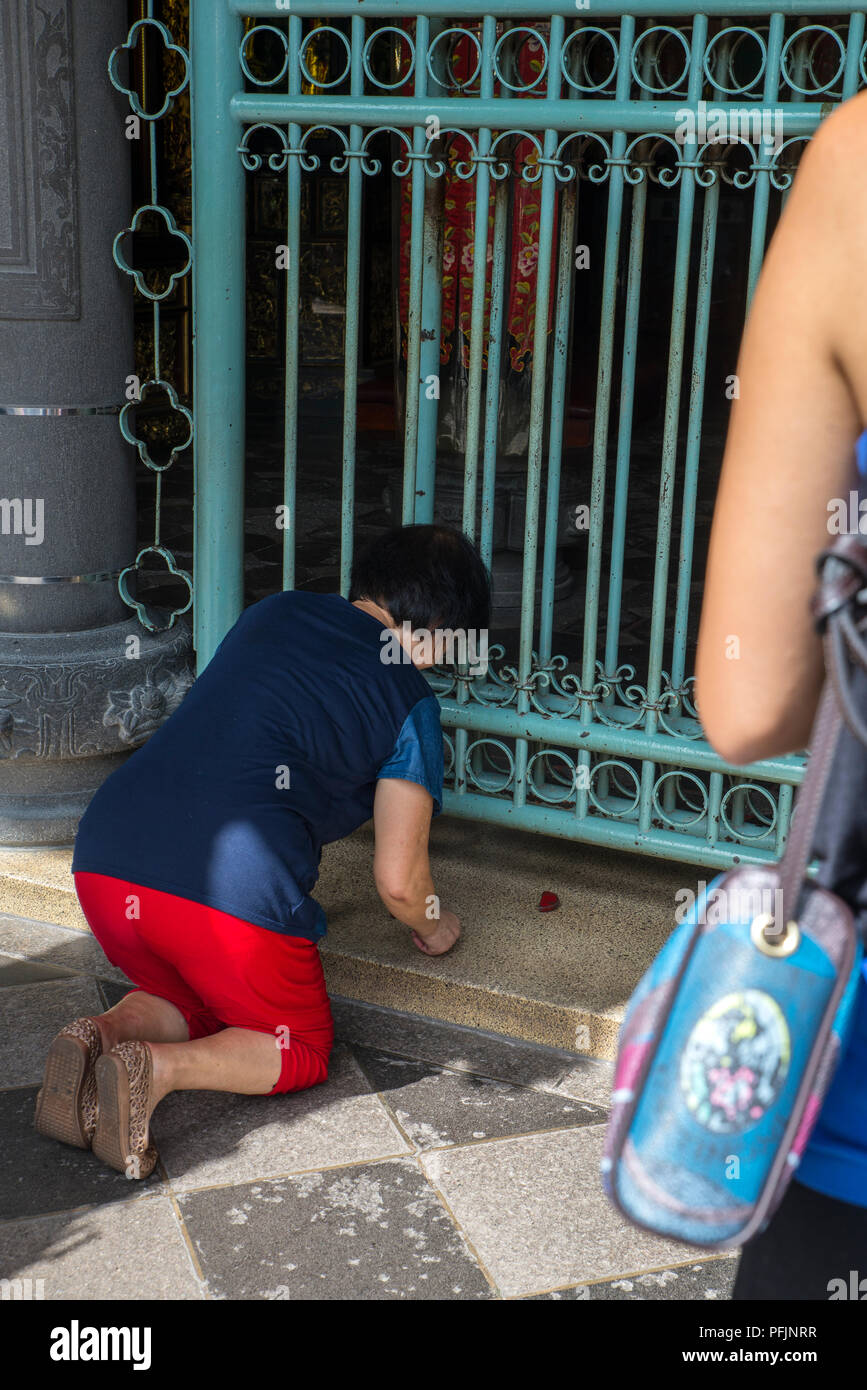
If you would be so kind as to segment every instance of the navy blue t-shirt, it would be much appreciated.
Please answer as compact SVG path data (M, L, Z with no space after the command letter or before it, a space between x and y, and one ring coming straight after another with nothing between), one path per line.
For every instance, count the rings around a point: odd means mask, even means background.
M416 781L430 792L437 815L442 803L443 752L438 703L424 677L412 664L383 662L385 629L379 621L339 596L290 591L266 598L245 610L174 714L98 789L79 825L71 870L106 874L199 902L277 932L316 940L326 932L323 908L310 895L317 879L322 846L349 834L372 816L376 780L385 777Z

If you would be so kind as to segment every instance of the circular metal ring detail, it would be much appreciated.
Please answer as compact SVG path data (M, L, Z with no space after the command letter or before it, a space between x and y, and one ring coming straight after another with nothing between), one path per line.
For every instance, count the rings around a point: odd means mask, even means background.
M475 83L481 72L483 60L482 53L482 46L478 38L472 31L454 26L441 31L431 39L426 57L426 65L429 75L437 85L446 89L463 91L469 88ZM454 39L457 35L456 42L467 38L476 51L476 66L471 75L463 80L457 79L452 68L453 52L446 57L443 75L447 80L443 80L434 69L433 62L435 53L444 39Z
M300 46L298 57L298 65L304 79L321 90L326 90L340 85L349 76L352 60L352 52L350 42L342 31L330 25L324 25L316 29L312 29L305 37ZM343 71L336 77L328 81L320 80L311 73L307 66L307 53L311 43L319 40L327 35L333 36L341 41L345 50L346 62Z
M769 942L765 935L766 929L774 924L774 917L772 913L761 913L754 919L750 929L750 934L753 945L764 954L770 957L782 958L790 956L797 950L801 939L800 929L796 921L792 920L786 923L784 934L778 942Z
M275 86L286 74L289 67L289 41L284 31L268 24L256 26L245 34L241 42L239 52L240 64L245 76L256 85L262 87ZM248 48L250 41L263 32L277 35L283 45L283 61L279 72L271 78L260 78L255 76L250 66L251 54Z
M368 37L364 46L362 57L363 67L366 76L378 89L388 91L398 90L407 83L414 73L416 64L416 54L414 41L408 32L395 26L388 25L373 31ZM372 51L377 42L387 35L395 35L406 44L409 50L410 60L407 71L399 76L395 82L389 83L383 82L376 78L371 69L370 63Z
M493 52L493 65L495 77L510 91L519 93L532 91L543 81L548 69L549 55L548 48L542 35L535 29L522 25L505 31L497 42ZM508 80L503 73L500 64L500 56L502 48L509 46L519 34L527 35L536 40L544 52L544 59L539 72L533 81L528 83L514 83ZM516 47L515 57L528 41L526 37Z

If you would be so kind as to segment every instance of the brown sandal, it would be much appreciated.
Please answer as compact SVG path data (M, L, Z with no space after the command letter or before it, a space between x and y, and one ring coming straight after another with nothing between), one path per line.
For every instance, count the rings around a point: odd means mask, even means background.
M83 1017L66 1026L53 1041L47 1054L43 1083L36 1100L35 1127L40 1134L83 1149L90 1148L96 1127L98 1105L94 1066L102 1051L102 1037L94 1018Z
M99 1159L132 1179L145 1179L151 1174L158 1160L158 1150L149 1143L149 1116L153 1077L153 1059L149 1045L142 1041L124 1041L98 1060L96 1067L99 1113L91 1150Z

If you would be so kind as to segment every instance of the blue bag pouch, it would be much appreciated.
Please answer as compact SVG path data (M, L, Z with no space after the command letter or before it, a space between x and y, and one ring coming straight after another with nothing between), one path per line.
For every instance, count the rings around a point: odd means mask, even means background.
M852 614L867 593L867 550L855 536L843 536L818 560L823 581L812 610L825 639L828 676L813 731L811 754L783 858L778 865L743 866L717 876L697 900L635 989L622 1026L602 1171L605 1190L619 1211L633 1223L658 1235L720 1250L742 1245L767 1226L803 1153L849 1035L864 951L851 907L834 892L805 880L810 848L843 721L866 744L867 733L848 691L848 659L867 669L867 649L859 636L867 621Z
M812 887L794 928L788 931L783 948L791 954L770 954L758 943L766 913L757 911L780 892L776 868L749 867L720 876L703 892L636 989L623 1024L603 1168L606 1190L623 1214L643 1228L690 1243L722 1249L741 1244L767 1225L803 1152L847 1037L857 992L862 951L850 909L832 893Z

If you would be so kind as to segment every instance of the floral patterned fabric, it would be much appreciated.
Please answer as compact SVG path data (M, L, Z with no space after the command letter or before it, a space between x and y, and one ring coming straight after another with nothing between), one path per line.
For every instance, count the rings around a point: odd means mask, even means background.
M459 179L453 168L472 153L465 137L444 134L448 144L441 157L449 164L445 174L442 285L440 427L451 434L456 452L463 448L464 403L462 399L469 372L476 205L476 179ZM507 262L504 320L507 331L501 367L507 388L503 396L511 418L500 420L500 450L508 454L526 452L539 253L541 183L528 183L517 177L510 181L510 247ZM398 302L401 364L406 365L409 297L412 179L401 180ZM483 370L487 370L488 360L495 183L492 179L489 206L484 320ZM542 70L541 44L529 36L516 54L517 83L532 83ZM477 63L477 52L470 39L458 38L449 65L456 82L468 82ZM512 150L512 167L536 164L537 154L532 141L522 140ZM544 95L544 83L524 94L528 99ZM481 22L465 26L481 40ZM549 306L548 332L553 325L553 294ZM494 94L515 95L497 83ZM412 95L412 80L401 89L405 95ZM404 20L401 27L411 29L413 22ZM545 34L549 26L541 25L538 30ZM551 256L557 242L552 238Z

